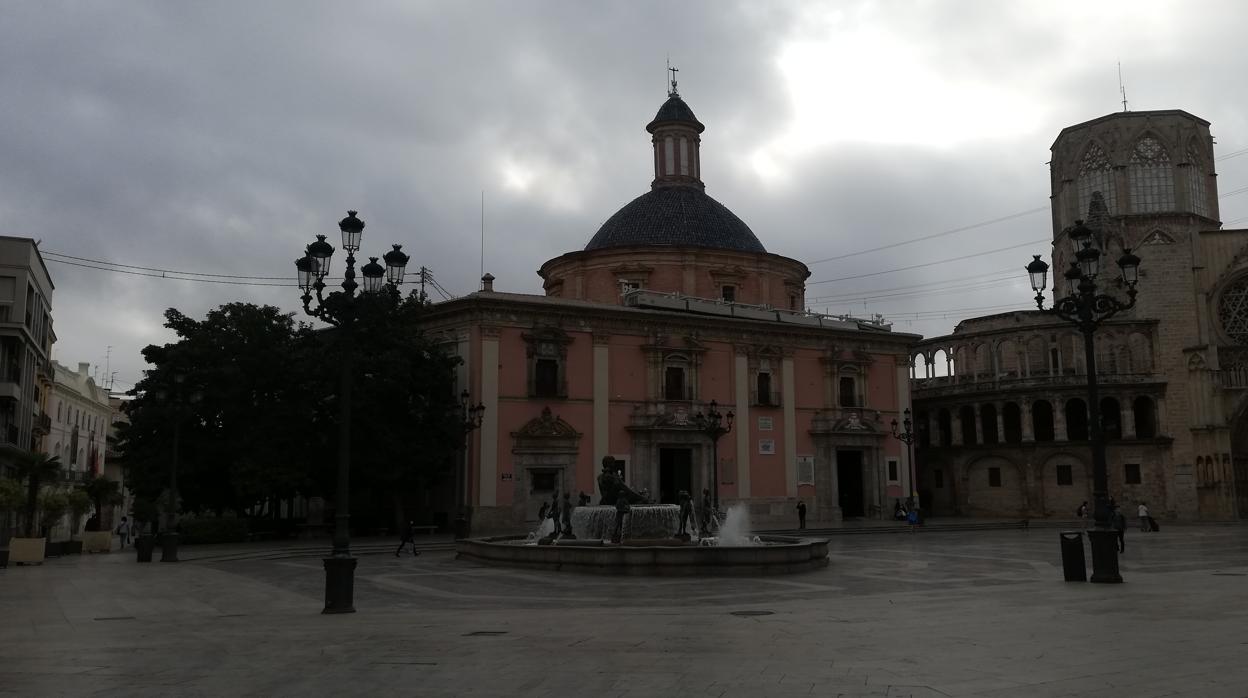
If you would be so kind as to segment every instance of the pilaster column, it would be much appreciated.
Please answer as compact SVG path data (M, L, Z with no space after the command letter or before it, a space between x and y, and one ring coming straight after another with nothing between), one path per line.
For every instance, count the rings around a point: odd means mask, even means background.
M610 405L609 380L609 336L595 331L593 338L593 460L591 466L591 480L593 484L593 495L596 502L601 497L596 476L593 476L602 460L610 451L609 409Z
M734 356L734 373L736 416L734 432L736 436L737 498L744 499L750 497L750 450L751 424L749 392L749 374L748 357L741 352Z
M791 357L784 357L781 363L783 400L785 485L786 497L797 497L796 432L796 399L794 362Z
M1024 442L1034 442L1035 438L1034 431L1033 419L1031 411L1031 400L1024 399L1020 401L1020 414L1022 433L1022 438Z
M480 481L478 505L485 507L497 506L498 465L499 397L499 332L497 328L489 328L482 326L481 331L481 402L485 407L480 428L478 430L480 461Z
M984 444L984 437L982 425L983 423L980 404L977 402L974 406L974 421L976 444Z

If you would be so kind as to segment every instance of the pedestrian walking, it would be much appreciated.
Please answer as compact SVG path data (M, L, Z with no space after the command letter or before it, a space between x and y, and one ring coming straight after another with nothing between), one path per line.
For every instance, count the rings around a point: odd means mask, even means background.
M1077 509L1076 513L1077 517L1081 520L1083 528L1086 529L1088 520L1089 509L1087 501L1085 499Z
M806 518L807 508L805 503L803 500L799 500L796 506L797 513L799 521L799 530L804 530L806 527Z
M411 544L412 552L414 557L421 555L417 549L414 541L415 529L414 521L408 521L404 526L401 533L401 540L399 545L394 554L398 558L407 544Z
M127 519L124 515L116 528L116 532L120 540L120 548L124 549L129 542L130 538L130 525Z
M1120 508L1115 507L1112 511L1111 516L1111 528L1117 533L1118 545L1118 553L1125 553L1125 532L1126 524L1125 517L1122 513Z
M705 537L709 535L710 531L710 525L712 514L712 502L709 490L704 488L702 495L700 518L700 536Z
M1141 532L1148 532L1152 530L1152 520L1147 506L1145 502L1141 501L1138 506L1137 513L1139 520L1139 524Z

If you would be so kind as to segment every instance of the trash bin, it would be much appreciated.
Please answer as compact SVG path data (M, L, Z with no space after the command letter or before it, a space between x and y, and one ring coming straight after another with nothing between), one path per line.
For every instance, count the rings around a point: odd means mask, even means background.
M1060 535L1062 563L1065 582L1087 582L1086 565L1082 531L1062 531Z
M455 541L467 538L470 536L470 522L466 517L462 516L453 521L453 532Z
M137 562L143 563L146 562L152 562L153 553L155 545L155 538L149 535L143 535L135 539L135 547L137 555Z

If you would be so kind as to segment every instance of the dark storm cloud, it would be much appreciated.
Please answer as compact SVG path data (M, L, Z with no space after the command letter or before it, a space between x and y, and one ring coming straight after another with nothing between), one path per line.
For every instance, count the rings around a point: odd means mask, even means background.
M1221 153L1248 146L1236 36L1238 5L1220 4L1197 13L1167 3L1097 6L1007 3L535 2L348 3L262 2L9 3L0 12L0 231L39 238L48 251L149 267L252 276L291 276L291 261L316 232L331 233L348 207L367 220L364 252L378 254L399 241L454 294L476 289L481 191L485 191L486 265L505 290L541 292L535 269L548 258L580 247L617 208L646 190L651 177L647 123L664 98L664 57L680 67L680 90L708 128L703 141L707 192L739 213L772 252L814 261L1047 205L1047 148L1060 128L1116 108L1116 58L1123 59L1136 108L1185 108L1214 122ZM108 345L121 382L139 377L142 345L165 340L160 313L171 305L193 315L238 298L296 309L295 289L174 282L52 264L58 359L101 363ZM898 318L898 328L932 334L950 331L957 316L905 321L903 313L1027 302L1026 282L952 293L842 303L853 294L1022 266L1030 248L961 262L810 288L834 312L880 312ZM1048 217L1040 213L955 236L812 265L812 282L882 270L1045 238ZM1223 190L1248 180L1237 159L1221 166ZM1227 200L1223 219L1247 212L1242 202ZM896 125L889 134L870 132L880 122ZM784 63L798 46L805 61Z

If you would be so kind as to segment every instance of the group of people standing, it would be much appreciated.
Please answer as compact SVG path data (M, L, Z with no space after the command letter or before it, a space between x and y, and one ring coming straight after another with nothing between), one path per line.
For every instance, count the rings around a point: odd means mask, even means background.
M1111 496L1108 501L1110 528L1116 532L1118 541L1118 552L1125 553L1125 531L1127 527L1126 520L1121 508ZM1146 502L1142 501L1137 506L1137 515L1141 532L1158 532L1160 528L1156 520L1151 516ZM1091 512L1087 501L1083 501L1076 512L1086 530Z

